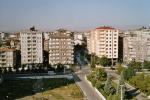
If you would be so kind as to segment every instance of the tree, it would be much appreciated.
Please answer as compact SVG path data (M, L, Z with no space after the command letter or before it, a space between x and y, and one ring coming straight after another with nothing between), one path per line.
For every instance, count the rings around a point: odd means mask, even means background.
M124 96L125 92L125 88L124 77L123 71L122 71L120 76L119 83L117 87L117 95L118 93L119 95L120 93L124 99L125 94ZM121 93L122 93L123 94L121 94Z
M108 100L120 100L120 95L118 94L113 94L115 95L110 94L107 99Z
M121 64L117 64L116 67L118 75L119 74L121 74L121 73L124 69L124 68Z
M64 66L63 65L59 63L57 66L57 69L55 69L59 72L62 72L64 70Z
M107 57L104 56L99 59L99 64L103 66L105 66L109 65L109 61Z
M150 61L144 61L144 67L145 69L149 69L150 71Z
M123 70L124 78L126 80L128 80L134 76L135 76L135 72L133 67L129 67Z
M95 55L93 54L91 54L91 59L90 57L91 63L91 68L95 68L96 64L96 62Z
M97 81L95 85L96 88L99 89L103 87L103 86L101 81Z
M141 62L131 61L128 66L131 67L132 67L138 71L140 71L141 67Z
M134 85L136 88L140 88L138 89L140 90L148 95L150 95L150 83L149 85L150 81L150 76L146 76L143 72L142 74L139 74L133 77L129 80L130 84ZM142 81L141 82L141 80L142 80Z
M105 81L107 77L107 74L104 69L100 68L98 69L96 69L95 76L95 78L96 80Z
M108 98L107 96L107 100L112 100L113 95L112 94L109 94Z
M0 66L0 76L2 73L2 68Z
M115 94L114 96L113 94L112 100L120 100L120 95L119 94Z
M104 91L105 91L107 95L111 94L111 91L110 90L112 86L111 83L111 79L109 75L107 78L107 80L104 87Z
M124 75L122 70L120 77L119 83L120 85L124 85Z

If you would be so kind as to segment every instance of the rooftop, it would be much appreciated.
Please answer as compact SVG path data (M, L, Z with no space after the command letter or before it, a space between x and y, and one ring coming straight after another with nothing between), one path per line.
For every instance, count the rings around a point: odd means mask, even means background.
M99 27L95 29L106 30L112 30L116 29L108 26L102 26L104 27Z

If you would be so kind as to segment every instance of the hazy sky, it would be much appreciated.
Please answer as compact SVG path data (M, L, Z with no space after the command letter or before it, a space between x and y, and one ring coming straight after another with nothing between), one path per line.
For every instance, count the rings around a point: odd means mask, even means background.
M150 0L0 0L0 31L15 31L28 28L29 27L34 25L40 29L45 30L53 30L57 28L66 28L76 30L85 30L92 29L98 26L108 25L116 27L125 28L130 28L144 25L149 26L150 24Z

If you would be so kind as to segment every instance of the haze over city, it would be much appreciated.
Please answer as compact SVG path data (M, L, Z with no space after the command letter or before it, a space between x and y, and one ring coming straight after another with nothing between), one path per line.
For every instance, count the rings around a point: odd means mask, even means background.
M73 30L77 30L81 31L82 30L84 31L92 29L98 26L106 25L111 26L118 28L125 29L138 28L142 26L148 26L149 28L150 19L149 21L150 15L150 10L149 6L150 2L149 0L99 0L0 0L0 31L16 31L27 28L33 25L42 30L54 30L58 28L65 28Z

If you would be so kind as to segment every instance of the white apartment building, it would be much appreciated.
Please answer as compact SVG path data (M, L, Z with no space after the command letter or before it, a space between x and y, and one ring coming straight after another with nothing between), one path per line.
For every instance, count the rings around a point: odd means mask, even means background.
M145 60L150 61L150 29L141 29L143 30L127 31L125 36L124 39L123 44L124 42L123 48L124 52L123 53L123 60L126 62L128 62L132 60L140 61L141 62Z
M118 56L118 33L119 35L118 29L116 29L111 27L107 27L103 26L105 27L99 27L94 30L93 30L90 32L89 33L87 37L87 45L88 51L90 54L94 53L95 55L99 57L106 56L107 58L117 60Z
M42 32L40 32L34 29L36 28L33 27L31 28L29 29L31 30L26 30L21 32L20 34L21 40L21 64L34 64L43 63L43 37Z
M61 30L58 30L52 33L50 33L49 38L49 64L53 65L58 64L66 64L66 65L70 64L74 64L74 50L73 37L71 36L71 32L65 30L59 29Z
M14 67L16 64L16 51L15 53L16 50L11 48L1 47L0 50L0 66L1 68Z

